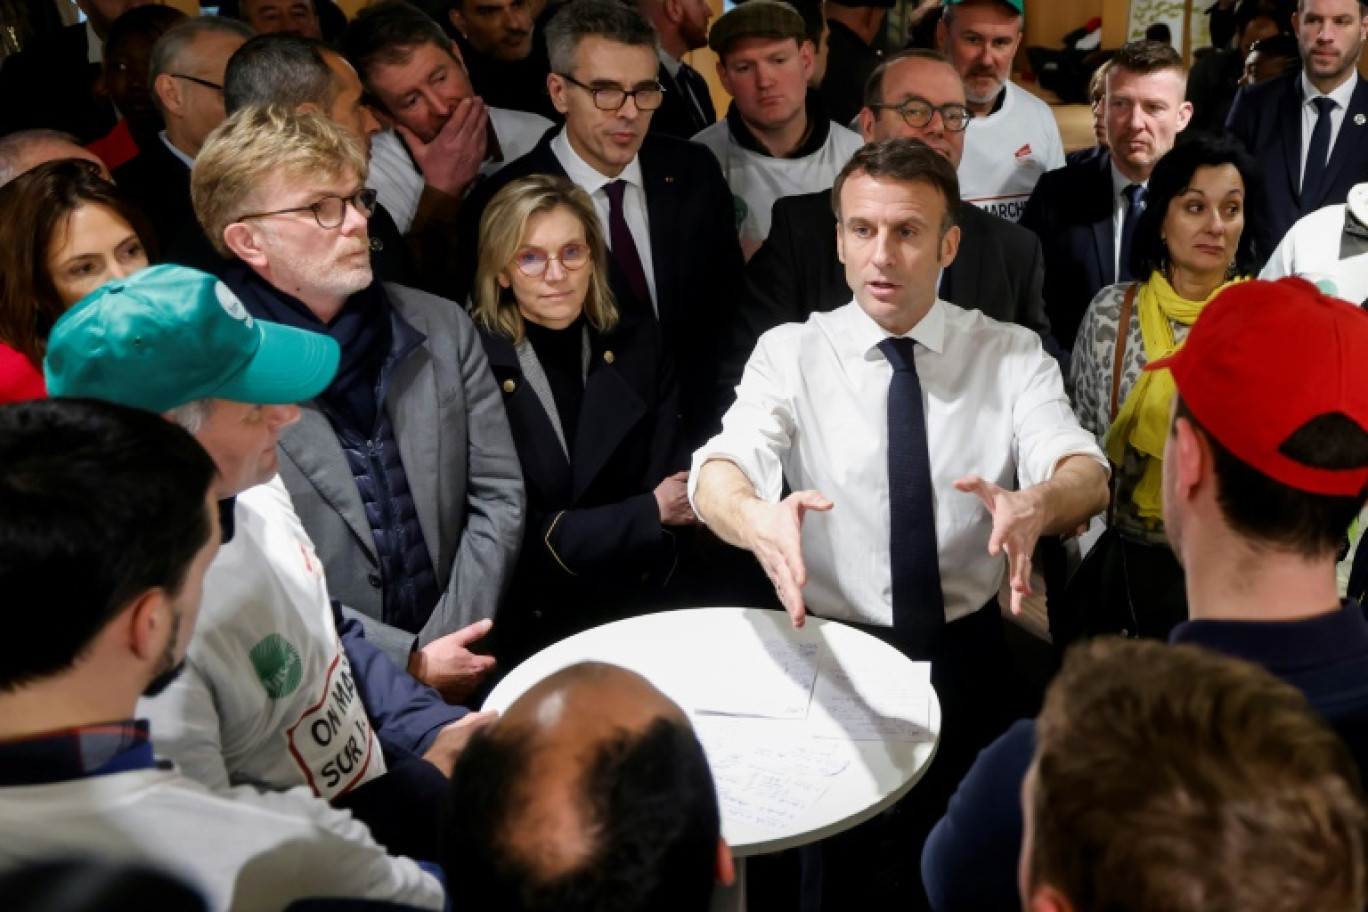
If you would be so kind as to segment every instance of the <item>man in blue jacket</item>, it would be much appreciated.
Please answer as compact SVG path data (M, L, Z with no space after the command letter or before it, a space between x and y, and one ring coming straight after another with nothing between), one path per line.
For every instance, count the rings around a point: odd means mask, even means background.
M154 747L190 777L220 792L238 784L277 792L303 785L335 806L350 808L393 853L435 859L437 811L451 767L471 730L491 717L448 705L364 639L358 621L343 622L329 594L321 563L276 474L278 436L300 413L290 399L314 394L332 380L340 360L337 345L322 335L255 320L226 286L205 274L178 266L160 266L104 286L64 315L51 334L45 365L52 396L100 398L165 414L192 433L214 459L224 544L207 573L198 631L188 649L185 672L157 698L143 701L139 712L153 721ZM262 376L295 380L280 405L249 394ZM283 337L295 345L290 357L271 360Z
M1341 537L1363 505L1368 484L1368 390L1358 374L1368 355L1368 312L1322 294L1303 280L1285 279L1275 283L1252 281L1228 290L1206 309L1178 354L1150 364L1147 370L1169 369L1178 390L1163 461L1165 522L1175 552L1184 567L1191 620L1174 629L1170 642L1197 644L1256 663L1298 688L1349 745L1361 769L1368 769L1368 623L1358 602L1339 600L1335 568ZM935 910L1021 908L1015 877L1022 833L1019 794L1035 746L1034 721L1021 721L981 753L925 845L921 871Z

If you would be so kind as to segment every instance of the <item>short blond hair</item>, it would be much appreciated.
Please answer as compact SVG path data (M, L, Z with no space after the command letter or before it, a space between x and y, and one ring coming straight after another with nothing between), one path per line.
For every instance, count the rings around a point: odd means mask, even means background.
M228 259L234 255L224 242L224 230L246 213L260 207L258 200L262 186L276 174L302 179L322 175L332 177L350 168L363 182L368 174L367 154L352 134L323 116L312 112L297 112L280 105L252 106L241 108L211 132L196 159L191 175L191 195L196 216L216 250Z
M510 183L496 194L485 209L480 222L478 267L472 292L475 322L488 331L519 342L524 334L524 321L511 289L501 288L498 274L509 267L523 242L528 223L534 215L564 209L580 220L590 250L593 269L583 308L587 323L599 332L608 332L618 324L618 311L607 280L605 240L595 207L587 193L566 178L546 175L533 175Z

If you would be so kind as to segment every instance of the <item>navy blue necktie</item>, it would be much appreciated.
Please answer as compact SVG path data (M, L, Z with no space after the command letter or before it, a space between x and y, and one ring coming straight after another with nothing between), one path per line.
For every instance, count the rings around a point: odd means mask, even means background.
M929 453L921 388L914 360L915 341L908 338L886 338L878 346L894 369L888 396L888 462L890 513L890 565L892 584L894 636L912 658L927 659L936 635L945 623L944 605L939 568Z
M1130 184L1122 191L1127 201L1127 209L1123 219L1117 276L1117 282L1127 282L1133 279L1130 261L1134 235L1138 221L1145 208L1146 188L1139 184Z
M1314 210L1321 197L1327 168L1327 162L1330 152L1331 116L1337 102L1327 96L1320 96L1311 100L1318 110L1317 119L1313 129L1305 160L1299 203L1301 213L1306 214Z

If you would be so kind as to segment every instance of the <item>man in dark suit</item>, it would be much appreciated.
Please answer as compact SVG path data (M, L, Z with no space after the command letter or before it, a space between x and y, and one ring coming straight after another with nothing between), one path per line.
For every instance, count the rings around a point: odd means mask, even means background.
M651 117L649 131L652 135L660 134L688 139L717 121L716 113L706 81L700 73L683 60L684 55L705 46L712 12L706 0L637 0L637 7L657 31L660 43L658 51L659 65L658 78L666 93L660 107Z
M190 195L190 168L208 134L225 118L222 86L229 59L252 35L241 21L217 17L198 17L178 23L161 36L153 49L149 78L153 100L165 123L165 130L136 157L115 170L116 183L149 215L163 253L170 253L182 239L183 230L195 224Z
M150 3L155 0L77 0L87 21L70 25L35 40L5 60L0 75L0 135L23 129L44 128L58 130L74 136L84 145L107 134L116 125L117 113L109 99L95 90L100 77L104 41L112 22L128 9Z
M1368 86L1355 70L1368 29L1368 8L1357 0L1301 0L1293 20L1302 57L1301 71L1242 89L1235 99L1226 124L1228 132L1241 141L1261 165L1264 176L1263 199L1253 199L1248 223L1256 233L1260 260L1268 257L1296 219L1324 206L1345 203L1349 188L1368 179L1368 156L1363 154L1363 145L1368 139Z
M553 101L566 120L565 128L549 131L532 152L512 162L471 193L463 208L461 237L475 238L483 207L500 188L528 174L565 175L591 195L610 244L609 278L621 308L653 314L659 319L666 344L679 368L686 443L700 442L711 429L721 342L741 276L742 258L734 224L732 196L711 153L700 146L665 136L645 136L653 113L663 98L657 80L656 33L639 13L610 0L580 0L563 8L548 25L547 35L553 71L548 83ZM477 244L464 245L462 296L474 271Z
M832 310L850 301L852 296L838 253L830 190L778 199L775 204L769 237L747 265L728 359L722 377L727 400L760 334L782 323L804 321L812 312ZM956 258L942 275L939 296L963 307L979 309L998 320L1021 324L1047 337L1049 330L1042 295L1043 269L1040 244L1030 232L973 206L960 208L961 243ZM858 115L866 143L899 137L920 139L945 156L958 169L963 146L966 105L963 84L953 67L935 52L911 49L890 57L871 75L868 103ZM932 106L927 122L915 125ZM960 128L951 130L947 117Z
M1129 236L1144 207L1145 188L1154 165L1174 144L1177 134L1187 126L1193 108L1185 99L1185 70L1180 55L1169 45L1147 40L1128 43L1115 56L1106 77L1106 112L1107 154L1050 171L1041 178L1027 203L1019 224L1034 231L1042 244L1045 267L1044 298L1052 334L1063 351L1071 351L1083 314L1099 290L1117 282L1129 280Z

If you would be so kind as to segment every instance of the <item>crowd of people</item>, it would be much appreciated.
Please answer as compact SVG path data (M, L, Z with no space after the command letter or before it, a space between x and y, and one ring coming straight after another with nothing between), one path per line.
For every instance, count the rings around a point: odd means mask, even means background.
M906 799L848 832L748 868L748 905L769 910L1361 910L1368 906L1368 809L1359 777L1368 757L1368 547L1349 554L1368 485L1368 313L1368 85L1357 73L1368 25L1360 0L1238 0L1229 43L1187 65L1167 42L1134 40L1100 60L1090 88L1097 145L1066 156L1052 109L1009 78L1023 34L1023 0L945 0L928 47L878 51L888 0L746 0L717 17L705 0L376 0L348 19L328 0L241 0L198 18L139 0L79 0L85 20L37 41L0 65L0 570L15 635L0 647L0 897L44 909L60 883L91 882L87 909L137 895L145 908L702 911L737 876L707 758L682 709L632 671L584 662L540 681L499 716L477 709L500 677L549 645L611 620L692 605L746 605L845 622L928 664L943 715L934 762ZM1041 594L1048 604L1047 692L1023 672L1013 621ZM685 57L712 49L726 109Z

